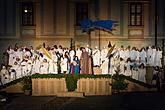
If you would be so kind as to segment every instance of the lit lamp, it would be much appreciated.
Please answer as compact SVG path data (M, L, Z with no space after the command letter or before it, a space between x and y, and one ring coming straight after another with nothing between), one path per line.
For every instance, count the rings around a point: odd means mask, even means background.
M24 12L27 13L29 11L26 9L24 9Z

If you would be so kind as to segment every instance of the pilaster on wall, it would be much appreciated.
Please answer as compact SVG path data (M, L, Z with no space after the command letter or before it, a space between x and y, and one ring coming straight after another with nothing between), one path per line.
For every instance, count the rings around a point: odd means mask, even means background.
M123 6L124 4L123 9L123 36L124 38L128 38L128 3L124 3Z
M1 12L0 19L0 37L3 38L14 38L16 34L16 26L15 28L16 20L16 0L11 0L13 1L9 0L1 0L0 3L0 14Z
M55 23L54 22L54 8L55 4L54 6L54 0L41 0L41 34L44 35L54 35L55 24L54 26Z
M147 37L149 37L149 4L148 3L144 3L144 38Z
M99 0L99 19L105 20L108 19L108 11L109 13L108 9L110 9L108 7L109 3L108 5L108 0Z
M36 4L36 37L40 37L41 33L41 4L42 3L38 2Z
M66 30L67 16L67 8L66 10L67 6L67 1L65 0L57 0L56 3L56 17L55 15L56 19L56 34L59 35L65 35L67 31Z

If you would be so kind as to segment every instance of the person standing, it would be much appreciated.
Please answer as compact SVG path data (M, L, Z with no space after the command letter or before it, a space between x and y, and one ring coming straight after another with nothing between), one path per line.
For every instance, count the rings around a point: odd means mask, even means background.
M5 84L9 82L9 73L5 66L2 66L2 68L0 72L0 79L1 77L0 81L1 79L1 84Z
M89 58L88 53L85 48L82 49L81 62L81 74L89 74L89 62L88 64Z
M61 73L66 73L68 70L68 59L66 55L65 54L63 59L62 57L61 64Z
M142 64L143 63L145 67L147 59L147 55L144 47L140 50L139 58L140 56L140 64Z
M49 65L46 59L45 58L41 64L41 67L40 68L41 74L48 74Z
M146 83L146 69L144 64L142 64L144 63L140 64L139 69L139 81Z
M12 49L10 45L7 50L7 52L9 56L9 60L8 65L12 66L14 63L15 53L13 49Z
M93 50L92 54L93 52L93 66L98 67L100 66L100 51L96 45L95 50Z
M78 49L77 47L76 54L76 56L78 57L79 61L82 53L82 52L79 47Z

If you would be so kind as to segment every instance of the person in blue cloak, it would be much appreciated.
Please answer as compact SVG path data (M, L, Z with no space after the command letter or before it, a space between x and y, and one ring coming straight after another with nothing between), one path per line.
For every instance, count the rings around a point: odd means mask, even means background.
M80 61L78 57L76 56L74 56L74 58L70 65L69 74L76 75L80 73Z

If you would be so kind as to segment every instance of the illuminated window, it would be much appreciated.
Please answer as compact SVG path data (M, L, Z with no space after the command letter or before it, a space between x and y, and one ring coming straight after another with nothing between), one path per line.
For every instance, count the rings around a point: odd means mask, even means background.
M80 25L80 21L84 19L88 19L88 3L76 3L76 25L79 26Z
M143 18L142 14L143 16L142 11L142 3L131 3L130 6L130 25L133 26L142 26L143 25L142 22L143 24L142 20L142 16Z
M33 18L34 20L33 11L33 3L31 2L24 2L26 3L22 3L22 25L26 26L30 26L34 25L34 21Z

